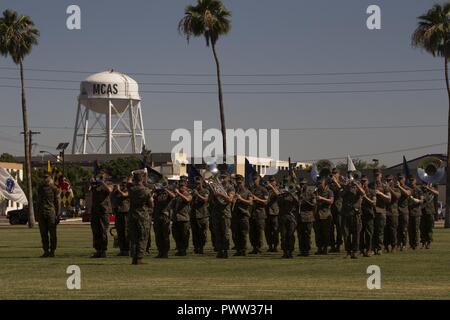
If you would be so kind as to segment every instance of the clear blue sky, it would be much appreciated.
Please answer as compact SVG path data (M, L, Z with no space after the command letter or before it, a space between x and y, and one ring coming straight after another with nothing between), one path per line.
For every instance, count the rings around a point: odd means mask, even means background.
M231 33L219 41L218 48L224 74L287 73L323 73L431 69L443 69L443 61L410 46L410 36L416 25L416 18L437 1L431 0L369 0L314 1L282 0L231 0L223 2L233 12ZM264 95L258 94L235 95L226 92L245 91L350 91L443 88L445 82L427 81L426 82L271 86L225 86L225 105L227 126L233 128L331 128L375 126L441 125L433 128L408 128L386 129L281 131L281 157L302 160L342 157L346 155L370 154L442 143L446 141L447 99L444 91L423 91L322 94L316 93ZM185 6L195 0L105 1L9 1L1 0L0 9L10 8L31 16L41 31L40 44L25 61L25 67L97 72L112 68L125 73L215 73L215 67L210 49L206 48L203 38L192 40L189 45L178 33L177 25ZM156 152L171 151L170 132L152 129L175 128L192 128L194 120L203 120L205 127L219 127L216 95L142 93L143 112L149 147ZM41 145L37 149L49 149L61 141L71 141L76 110L76 91L28 89L27 93L31 127L38 127L42 134L35 139ZM18 85L19 81L1 78L18 76L18 71L0 69L0 151L22 155L20 89L1 87L7 85ZM393 80L428 80L443 79L443 71L413 73L286 77L224 77L225 84L283 83L366 82ZM138 82L162 83L166 82L215 84L215 77L178 77L134 76ZM418 150L366 157L369 161L375 158L388 165L401 162L402 153L411 158L425 153L444 152L445 145ZM66 6L77 3L82 9L82 31L66 30ZM370 31L366 28L366 8L372 3L382 8L382 30ZM83 80L87 75L74 73L49 73L26 71L26 77L33 79ZM168 86L142 85L141 90L214 91L215 86ZM78 83L27 81L28 86L78 88ZM13 67L12 61L0 57L0 67ZM53 126L71 129L45 129Z

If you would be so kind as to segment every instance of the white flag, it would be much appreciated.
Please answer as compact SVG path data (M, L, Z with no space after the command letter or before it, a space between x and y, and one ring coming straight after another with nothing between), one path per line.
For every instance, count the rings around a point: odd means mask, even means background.
M352 172L357 171L351 158L350 155L348 155L347 160L347 172Z
M8 173L6 169L0 167L0 192L3 197L14 202L21 203L19 204L27 205L28 201L23 191L15 179Z

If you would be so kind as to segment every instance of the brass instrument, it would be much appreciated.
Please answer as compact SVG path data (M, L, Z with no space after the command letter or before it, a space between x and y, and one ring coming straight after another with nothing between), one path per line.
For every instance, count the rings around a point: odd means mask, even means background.
M203 178L206 185L214 194L218 193L227 194L227 193L221 182L219 178L220 172L218 169L216 164L212 164L211 166L210 164L208 171L203 174ZM220 197L216 197L219 202L223 205L227 204L226 200Z
M430 184L428 183L436 184L440 182L444 176L445 172L445 167L443 166L443 162L439 159L435 157L426 157L420 161L418 165L417 174L421 181L425 183Z
M318 162L314 164L313 168L311 171L311 180L316 184L319 179L320 178L325 177L329 177L331 176L331 172L334 165L331 161L327 160L319 160Z

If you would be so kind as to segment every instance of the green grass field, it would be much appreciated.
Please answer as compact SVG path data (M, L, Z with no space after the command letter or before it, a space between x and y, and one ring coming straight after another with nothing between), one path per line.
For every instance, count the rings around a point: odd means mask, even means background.
M268 253L258 257L233 257L227 260L216 259L209 245L205 256L196 256L192 253L187 257L176 257L172 255L169 259L154 259L154 243L151 256L146 257L147 265L131 266L129 258L115 256L117 249L110 249L108 259L89 259L92 250L90 229L88 225L61 225L58 230L59 246L56 259L41 259L39 228L29 229L25 226L0 226L0 299L450 299L450 230L436 229L434 242L431 250L410 251L354 260L343 259L343 254L334 254L326 256L296 257L290 260L281 259L280 254ZM66 267L73 264L81 267L82 290L67 290L66 285ZM381 290L368 290L366 284L367 279L366 268L373 264L380 266L382 286Z

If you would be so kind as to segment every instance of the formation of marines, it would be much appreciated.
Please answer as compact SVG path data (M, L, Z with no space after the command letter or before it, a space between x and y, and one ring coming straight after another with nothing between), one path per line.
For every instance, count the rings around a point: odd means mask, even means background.
M212 245L217 258L228 258L232 241L234 256L258 255L262 253L264 238L270 252L278 252L280 246L283 258L293 258L297 236L299 256L311 255L313 233L318 256L341 252L342 246L346 256L355 259L360 255L364 257L406 250L408 244L413 251L420 246L429 250L431 244L438 191L433 184L418 185L415 178L402 175L384 177L380 171L374 172L374 181L370 183L366 175L356 179L343 177L338 169L334 168L329 176L318 177L316 185L309 187L306 179L285 178L280 186L274 177L270 177L264 186L258 173L253 175L251 186L247 186L244 176L238 175L232 178L227 172L220 175L221 188L211 188L200 175L194 178L194 184L189 188L187 177L182 177L177 185L161 184L149 184L146 173L139 171L118 184L112 185L107 182L104 171L91 182L92 207L91 226L93 236L94 258L105 258L108 245L109 214L114 213L120 256L131 256L133 264L142 264L145 254L150 252L151 244L150 231L153 226L158 254L155 258L168 258L170 249L170 234L175 239L177 256L187 256L191 234L195 254L202 255L210 232ZM59 204L59 195L50 176L46 176L43 185L39 187L39 224L44 252L43 257L53 257L56 249L56 228Z

